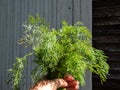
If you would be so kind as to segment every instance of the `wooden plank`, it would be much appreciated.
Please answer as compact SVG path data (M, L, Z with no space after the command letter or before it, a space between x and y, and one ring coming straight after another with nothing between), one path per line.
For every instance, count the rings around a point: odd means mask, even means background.
M107 80L107 82L106 82L102 85L99 81L98 79L93 79L93 84L95 85L94 89L95 87L100 88L96 90L104 90L108 89L109 90L114 90L112 89L116 90L119 90L119 86L120 80Z
M94 1L102 1L100 0L91 0Z
M112 25L119 25L120 23L120 16L115 17L113 16L109 17L105 17L93 18L93 23L94 21L93 26L99 26Z
M94 44L97 43L120 43L120 35L97 35L95 36L94 34L93 39Z
M112 74L108 75L107 79L114 80L120 80L120 76L119 78L120 74L117 74L120 73L120 71L114 71L115 73L116 74ZM93 75L93 79L98 79L99 77L97 75ZM119 72L117 73L115 72Z
M111 68L120 68L120 61L109 61L108 64L109 64ZM116 71L116 73L117 73L117 72ZM118 72L118 74L119 74L119 73Z
M114 53L116 52L112 53L109 53L105 52L105 53L108 57L109 62L112 61L116 62L120 61L120 53Z
M110 66L111 67L109 71L109 75L107 76L108 79L107 79L107 82L104 82L103 85L100 83L100 80L99 77L96 74L93 74L93 85L94 85L94 87L98 87L99 88L99 87L102 87L102 88L105 86L107 87L107 89L111 87L109 85L105 85L112 82L111 80L114 80L116 82L120 80L120 62L119 62L119 67L115 67L113 68L113 66L111 66L111 63ZM116 86L117 84L115 84ZM97 82L96 81L97 80ZM95 81L94 80L95 80ZM95 83L94 82L95 82ZM99 85L99 86L98 86Z
M115 7L120 5L120 0L113 0L115 1L111 0L100 0L98 1L93 1L93 8L98 8L103 7L101 8L106 7L113 7L114 6Z
M97 35L101 34L105 35L109 35L107 34L112 35L120 35L120 28L119 30L113 29L115 28L111 29L103 29L105 28L101 29L95 29L94 27L92 34Z
M109 34L113 35L111 34L120 34L120 25L107 25L103 26L93 26L93 29L92 34L95 35L103 34L104 35Z
M118 83L120 83L120 19L120 9L119 11L120 5L120 0L102 0L96 1L98 0L93 0L93 43L94 47L95 47L99 49L104 50L106 56L107 54L108 58L108 63L110 66L110 72L109 70L110 76L109 74L107 82L102 85L100 83L98 80L98 76L97 78L94 74L93 77L93 90L119 90L120 88Z
M94 31L99 30L103 30L101 29L108 30L119 30L120 29L120 25L106 25L104 26L93 26L93 29Z
M108 53L119 53L120 51L120 43L115 43L111 44L107 43L108 44L104 43L100 44L102 43L96 44L98 43L94 44L93 45L93 46L104 51ZM107 47L106 48L106 46L107 46Z
M99 17L105 17L116 16L120 16L120 6L116 7L112 7L100 8L96 8L94 9L93 7L93 15L94 17L92 18Z

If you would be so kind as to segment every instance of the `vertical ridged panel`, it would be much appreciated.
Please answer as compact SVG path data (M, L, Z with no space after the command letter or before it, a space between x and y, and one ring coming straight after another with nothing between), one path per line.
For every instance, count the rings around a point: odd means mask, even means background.
M88 25L88 27L91 31L92 27L91 29L92 23L92 0L81 0L81 20L87 27Z
M20 37L22 37L23 32L23 28L22 25L27 19L28 15L36 15L37 13L41 15L43 17L49 22L50 22L50 26L53 28L60 28L61 26L61 22L62 20L66 20L69 24L73 24L77 21L81 20L84 21L90 28L90 18L91 18L89 13L91 12L89 7L92 7L90 6L90 2L91 0L88 3L87 0L0 0L0 42L0 90L12 90L11 85L7 86L6 82L8 79L7 70L13 66L11 65L15 62L15 58L18 57L22 57L23 55L31 50L30 48L26 49L25 50L24 46L19 46L17 43ZM28 61L28 66L25 71L24 74L27 75L27 79L25 79L25 83L24 87L22 82L21 84L21 90L28 90L28 89L30 86L31 85L30 72L32 68L31 60ZM87 88L81 90L89 90L91 84L88 84L91 82L87 82ZM89 79L89 81L91 80L89 74L86 75L88 75L86 79Z
M57 22L57 28L60 28L61 26L61 21L65 20L66 21L70 24L72 24L72 12L73 14L72 7L73 9L72 5L73 7L72 2L72 0L58 0L57 3L57 18L56 16Z
M81 20L81 0L73 0L73 23L75 23Z
M80 19L92 32L92 19L91 21L92 17L92 0L81 0L81 12L80 10L81 14L81 18L80 16L81 19ZM87 70L85 78L86 84L85 86L80 89L84 90L92 90L92 73L91 73L88 71Z

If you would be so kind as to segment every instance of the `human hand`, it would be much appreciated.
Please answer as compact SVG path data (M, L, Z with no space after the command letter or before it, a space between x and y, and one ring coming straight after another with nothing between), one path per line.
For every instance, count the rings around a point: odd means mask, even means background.
M76 80L74 80L74 77L70 75L67 75L64 77L64 80L67 82L67 85L65 86L66 87L66 90L78 90L79 89L79 81ZM62 85L62 84L61 84ZM64 85L65 85L65 84Z
M66 75L63 79L59 79L49 80L45 80L37 82L30 90L57 90L59 88L66 88L66 90L78 90L79 88L79 82L76 80L74 80L74 77L70 75Z

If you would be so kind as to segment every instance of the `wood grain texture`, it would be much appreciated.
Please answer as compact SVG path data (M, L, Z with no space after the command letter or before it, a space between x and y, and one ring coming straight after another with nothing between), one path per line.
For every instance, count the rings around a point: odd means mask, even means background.
M120 0L93 0L93 46L99 49L103 50L108 57L108 63L110 66L110 72L109 70L110 76L109 74L107 82L103 83L103 86L102 83L101 85L97 75L93 75L93 90L120 90L120 85L119 87L120 79L120 8Z
M104 52L110 53L114 52L115 53L120 53L120 43L100 43L102 44L98 43L94 43L94 47L98 47L96 48L104 50Z
M110 17L104 17L94 18L93 23L94 21L93 26L98 26L111 25L119 25L120 17L120 16L115 16L117 17L112 16Z
M93 8L98 8L111 7L115 7L120 5L120 0L113 0L115 1L111 0L99 0L95 1L93 0Z
M95 43L120 43L120 35L116 34L118 35L107 35L101 34L99 35L94 35L93 38L94 36L93 41Z
M116 16L120 16L120 9L119 11L120 7L120 6L116 6L118 7L110 7L100 8L96 8L94 9L93 7L93 14L94 18L97 17L105 17Z

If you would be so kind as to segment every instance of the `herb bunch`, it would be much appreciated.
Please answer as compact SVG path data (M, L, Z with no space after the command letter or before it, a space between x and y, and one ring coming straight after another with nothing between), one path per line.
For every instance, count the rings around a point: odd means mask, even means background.
M89 41L93 38L90 32L87 27L82 24L84 23L78 22L73 25L68 25L67 22L63 21L62 26L59 30L49 28L48 24L41 18L38 16L34 17L30 16L26 23L23 25L25 29L23 38L21 38L19 42L20 44L24 44L26 46L31 46L32 50L30 54L26 54L23 58L16 59L16 64L14 64L12 69L10 69L10 73L12 74L11 81L13 82L14 90L18 90L19 85L22 78L22 74L24 70L24 66L27 61L27 56L32 55L34 55L34 60L32 60L36 65L32 71L31 70L32 73L31 78L32 76L32 81L35 82L45 77L48 79L62 78L65 74L69 74L73 75L76 79L80 81L81 85L85 85L85 81L84 78L86 70L88 70L100 76L101 82L105 81L109 70L109 66L106 62L107 58L107 56L105 56L103 51L93 48L91 42ZM21 66L21 62L22 64L22 69Z

